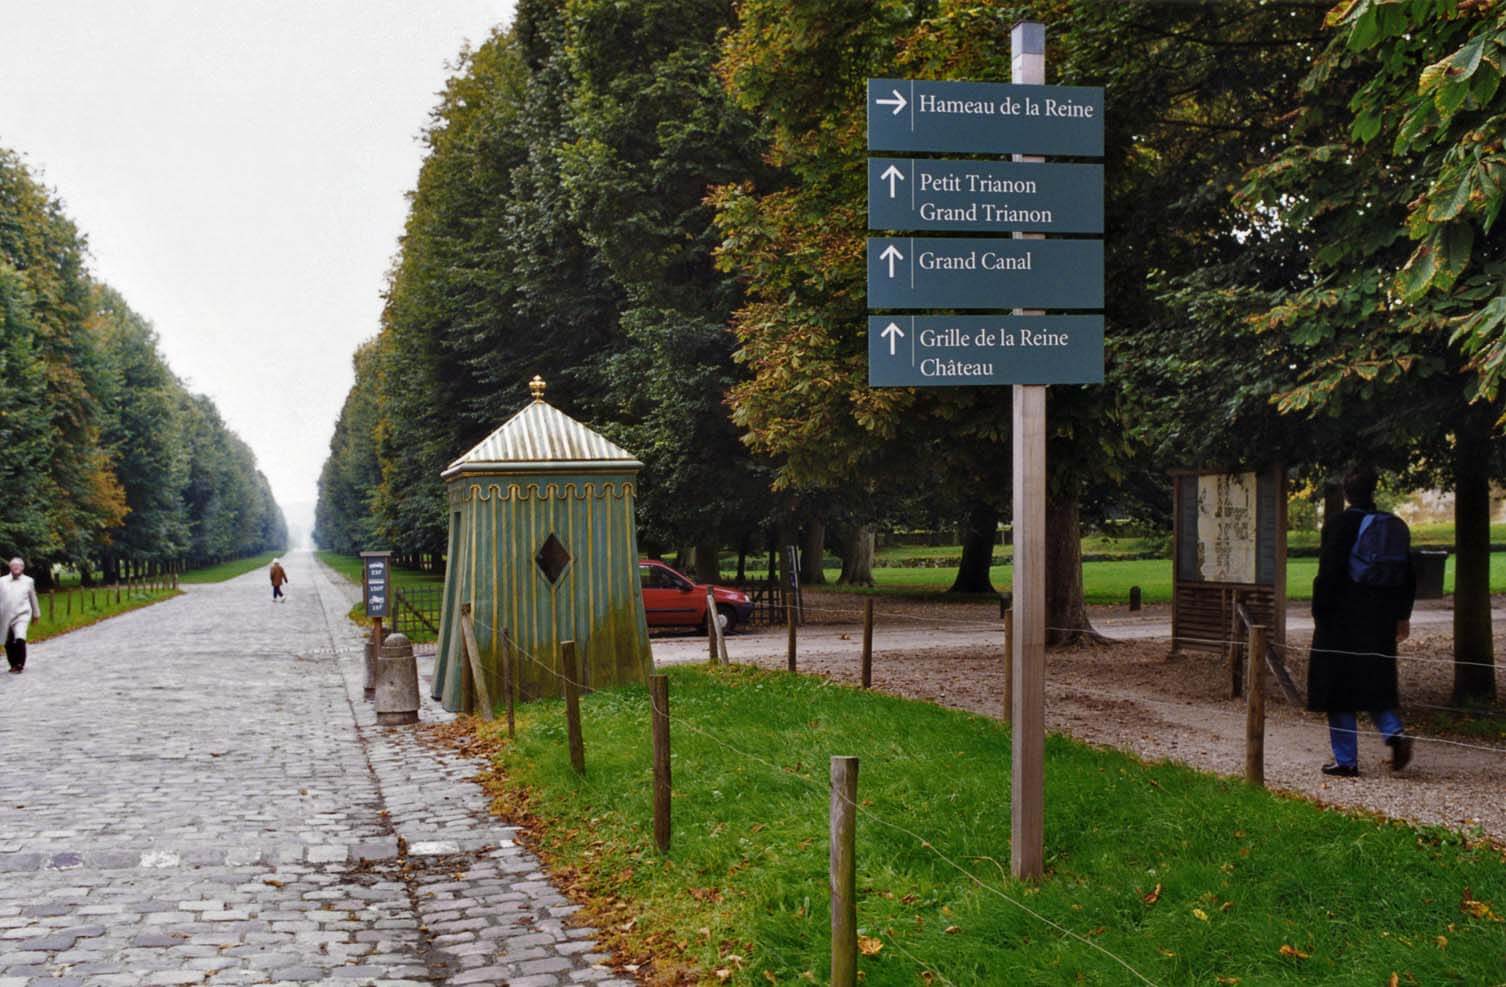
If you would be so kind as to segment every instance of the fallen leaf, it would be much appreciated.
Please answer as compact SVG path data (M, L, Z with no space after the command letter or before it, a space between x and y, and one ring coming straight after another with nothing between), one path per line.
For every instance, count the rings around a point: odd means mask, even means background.
M1489 902L1473 899L1470 888L1466 887L1461 902L1461 910L1478 919L1496 922L1502 922L1502 918L1493 911Z
M730 979L732 972L730 969L724 967L716 970L715 975L719 981L724 982Z
M1448 944L1448 940L1446 936L1440 934L1437 936L1435 941L1438 949L1442 949L1446 948Z
M1310 954L1288 944L1284 944L1279 948L1279 953L1282 957L1293 958L1303 960L1310 958Z
M961 930L959 926L951 925L944 928L944 933L948 935L953 935L959 933Z
M877 956L881 951L883 947L883 942L875 937L859 936L858 941L859 952L865 956Z
M1157 903L1161 895L1162 889L1162 883L1157 883L1152 891L1142 896L1144 903L1148 905L1153 905Z
M1209 922L1209 917L1205 911L1200 908L1194 908L1191 913L1202 922Z
M777 978L773 972L767 969L763 970L763 978L772 984L777 984Z
M1397 973L1394 970L1389 977L1387 987L1399 987L1399 978Z
M1177 954L1173 951L1163 948L1158 947L1158 951L1164 958L1174 958Z
M1226 976L1216 976L1217 984L1223 985L1223 987L1230 987L1241 983L1240 977Z

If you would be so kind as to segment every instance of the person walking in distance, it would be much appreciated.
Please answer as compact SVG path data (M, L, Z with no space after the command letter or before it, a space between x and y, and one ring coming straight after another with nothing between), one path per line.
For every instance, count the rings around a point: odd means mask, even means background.
M274 558L270 570L270 578L274 603L286 599L281 587L290 581L279 559Z
M1363 466L1350 470L1342 481L1347 509L1324 520L1318 572L1314 582L1312 605L1315 624L1308 674L1308 709L1327 713L1333 759L1320 770L1329 776L1352 777L1359 774L1357 712L1368 712L1392 751L1391 770L1402 770L1412 758L1413 744L1398 714L1396 646L1410 635L1409 622L1416 592L1416 578L1410 555L1409 529L1399 517L1377 510L1373 501L1378 478L1374 468Z
M41 613L33 578L24 574L25 563L19 558L12 558L9 564L9 573L0 580L0 622L6 629L5 648L11 674L20 674L24 669L27 657L26 640L29 624L33 619L40 619Z

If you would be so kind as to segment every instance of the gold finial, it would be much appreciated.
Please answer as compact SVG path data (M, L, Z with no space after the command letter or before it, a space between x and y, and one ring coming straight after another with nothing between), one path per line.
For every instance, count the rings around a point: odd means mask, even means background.
M537 402L543 402L546 384L541 376L535 375L530 382L529 386L533 399Z

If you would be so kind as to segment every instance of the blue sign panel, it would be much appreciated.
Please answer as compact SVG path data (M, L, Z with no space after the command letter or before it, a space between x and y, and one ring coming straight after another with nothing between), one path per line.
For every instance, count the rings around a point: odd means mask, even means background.
M867 295L870 309L1103 309L1104 257L1102 240L958 238L884 238L869 238L867 250Z
M978 316L932 316L878 315L869 318L869 386L977 386L1027 384L1081 384L1102 382L1104 322L1102 315Z
M969 160L948 160L882 157L869 159L869 228L879 230L934 230L968 232L1102 233L1103 229L1103 165L1096 164L1009 163Z
M884 151L931 151L1099 157L1103 156L1103 88L1095 87L1038 86L992 83L886 79L869 79L868 84L868 149Z

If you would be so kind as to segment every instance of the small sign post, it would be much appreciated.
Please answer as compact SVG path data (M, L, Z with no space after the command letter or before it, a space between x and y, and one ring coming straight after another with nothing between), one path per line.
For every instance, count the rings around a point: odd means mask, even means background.
M366 699L373 698L375 694L376 657L384 640L383 621L389 612L390 582L390 563L391 551L361 552L363 579L363 598L365 613L373 622L372 638L368 645L367 654L365 690Z
M1104 244L1082 236L1104 232L1103 167L1098 164L1047 162L1035 155L1102 157L1104 89L1045 85L1045 26L1025 20L1011 30L1011 83L869 79L867 96L868 149L881 152L1013 155L1011 161L881 156L868 163L869 228L880 233L867 241L867 285L869 306L868 345L870 386L1013 385L1014 572L1009 717L1012 729L1011 870L1016 878L1036 880L1044 873L1044 650L1046 634L1046 385L1103 382L1104 318L1090 312L1104 308ZM911 236L918 231L979 236Z

